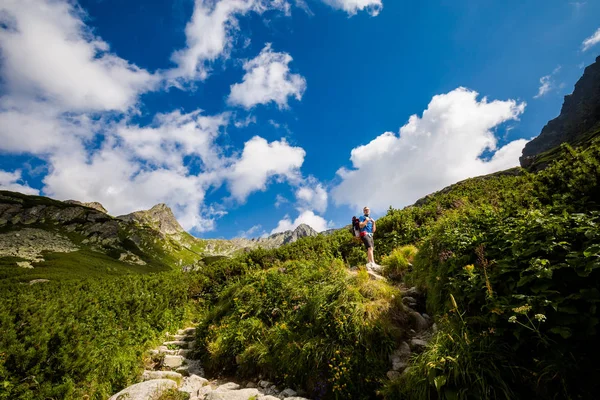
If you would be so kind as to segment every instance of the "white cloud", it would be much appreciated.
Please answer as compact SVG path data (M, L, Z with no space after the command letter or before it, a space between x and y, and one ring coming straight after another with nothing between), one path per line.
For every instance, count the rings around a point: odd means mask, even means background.
M11 172L0 170L0 190L14 191L19 192L26 194L33 195L38 195L39 191L36 189L30 187L26 182L20 183L22 181L21 176L21 171L17 170L11 173Z
M238 105L249 109L259 104L267 104L273 100L280 108L288 108L288 97L294 97L300 101L306 88L306 80L300 75L291 73L289 67L292 58L288 53L273 52L269 43L257 57L244 63L245 74L242 83L237 83L231 86L231 92L227 102L232 105Z
M254 116L249 115L243 120L237 120L234 124L236 128L242 128L247 127L251 124L255 124L257 121L256 117Z
M2 75L10 92L50 100L56 106L70 111L87 110L94 111L125 110L135 104L139 94L154 89L159 81L158 77L147 72L110 53L108 44L95 36L83 23L81 11L70 2L45 0L4 0L0 6L0 47L2 51Z
M289 200L283 196L279 194L277 194L276 198L275 207L278 208L285 204L289 203Z
M371 14L371 15L376 16L380 13L383 8L382 0L322 0L327 4L334 8L346 11L348 14L353 15L360 11L365 10Z
M304 211L293 221L286 215L271 232L271 234L282 232L289 230L293 230L302 223L308 225L316 231L321 232L331 228L333 226L331 222L326 221L323 217L316 215L313 211L308 210Z
M195 4L193 14L185 29L186 37L186 47L173 53L172 60L178 67L168 72L168 77L174 79L182 78L186 80L204 80L208 77L210 70L210 63L220 58L227 59L232 47L235 33L239 30L237 17L244 15L251 11L261 13L269 9L278 9L288 14L290 7L286 0L195 0Z
M239 231L237 235L237 237L244 238L251 238L260 237L266 235L266 231L263 230L261 225L259 224L260 225L255 225L245 231Z
M535 98L539 98L550 92L551 88L552 88L551 75L547 75L540 78L540 83L541 85L538 90L538 94L533 97Z
M515 120L524 112L525 103L518 103L514 100L489 102L486 98L478 101L476 92L460 87L446 94L434 96L421 117L413 115L401 129L399 135L389 132L384 133L367 144L351 150L352 169L341 168L338 172L342 182L331 191L336 204L346 204L357 207L368 205L373 209L381 211L391 206L400 207L410 204L421 197L458 181L471 177L490 173L518 165L518 159L526 141L520 140L512 142L499 149L493 129L506 121ZM495 151L494 156L488 160L481 158L484 151Z
M559 86L560 89L560 85L557 86L553 78L556 75L560 72L562 66L559 66L554 69L552 73L541 78L540 79L540 86L537 94L533 97L537 99L547 94Z
M595 45L599 43L600 43L600 27L594 34L584 40L582 44L582 51L586 51L588 50Z
M296 190L296 197L298 201L300 210L314 210L322 214L326 211L328 203L328 194L323 185L313 178L309 178L305 183Z
M303 164L306 153L302 148L290 146L284 139L269 143L263 138L256 136L245 143L243 152L238 161L234 163L226 174L232 196L239 201L244 201L250 193L258 190L262 191L266 190L267 181L272 177L277 177L281 179L297 180L300 168Z

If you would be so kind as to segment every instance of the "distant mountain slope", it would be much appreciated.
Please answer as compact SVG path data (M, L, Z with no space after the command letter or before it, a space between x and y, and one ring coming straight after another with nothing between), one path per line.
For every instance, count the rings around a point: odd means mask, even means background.
M152 272L195 263L203 258L205 245L204 241L194 238L183 231L175 219L170 209L163 205L156 206L149 212L139 212L132 216L114 218L101 210L105 209L98 203L82 203L75 201L62 202L39 196L31 196L13 192L0 191L0 279L17 276L43 278L58 272L63 277L87 276L91 274L109 275L136 272Z
M574 145L579 144L599 135L600 131L600 55L594 63L586 68L583 75L576 84L573 93L566 96L559 116L549 122L542 130L539 136L527 143L520 158L521 166L528 167L535 163L543 153L554 149L564 142Z

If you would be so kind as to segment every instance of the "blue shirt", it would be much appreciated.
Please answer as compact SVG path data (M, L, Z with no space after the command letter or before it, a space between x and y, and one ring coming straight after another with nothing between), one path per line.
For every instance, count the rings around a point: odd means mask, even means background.
M373 222L370 220L365 227L360 229L361 232L371 233L372 235L373 231ZM359 217L359 221L362 223L368 218L363 215Z

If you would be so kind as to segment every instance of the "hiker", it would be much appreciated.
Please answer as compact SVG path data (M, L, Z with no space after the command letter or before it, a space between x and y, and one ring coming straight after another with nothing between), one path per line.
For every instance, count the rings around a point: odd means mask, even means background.
M367 269L371 269L375 271L380 271L382 267L375 263L374 258L374 245L373 234L376 230L376 225L374 219L370 217L370 208L365 206L363 210L364 215L360 216L359 220L360 236L367 250L368 261L367 265Z

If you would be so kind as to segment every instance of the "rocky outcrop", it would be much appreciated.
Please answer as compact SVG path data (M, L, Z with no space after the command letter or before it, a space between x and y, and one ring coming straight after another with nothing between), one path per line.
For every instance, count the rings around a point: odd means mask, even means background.
M532 164L536 156L558 146L562 143L576 144L600 127L600 55L594 63L586 68L583 75L576 84L573 93L566 96L559 116L549 122L542 130L539 136L527 143L520 158L521 166L526 167Z
M102 204L98 202L87 202L87 203L74 200L66 200L65 203L83 206L94 209L103 213L108 214L108 211L104 208Z
M26 260L22 262L18 262L17 265L22 268L33 268L32 263L44 261L42 254L45 251L58 252L72 252L78 250L77 246L71 242L68 238L58 234L39 229L30 228L26 228L15 232L9 232L0 234L0 257L14 257Z
M137 211L126 215L118 216L117 218L124 221L135 222L153 227L155 229L164 235L173 235L185 232L175 217L171 209L165 204L161 203L161 204L156 205L149 210L143 211Z

